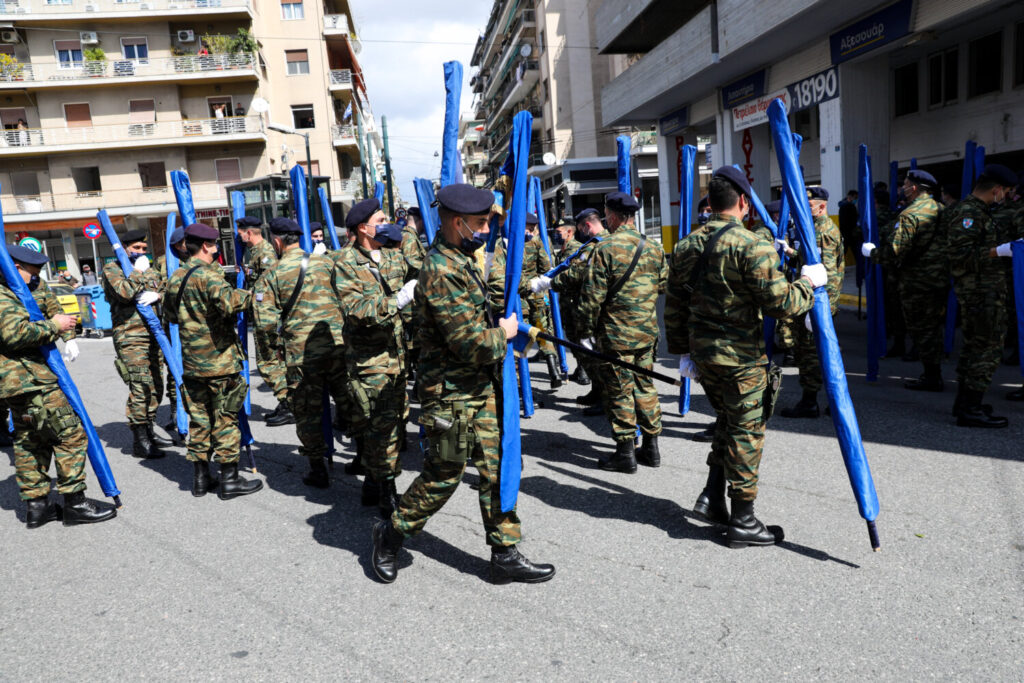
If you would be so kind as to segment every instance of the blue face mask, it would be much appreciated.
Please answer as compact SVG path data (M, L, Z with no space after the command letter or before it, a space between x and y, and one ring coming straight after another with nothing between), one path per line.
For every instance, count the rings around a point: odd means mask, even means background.
M524 236L524 241L528 242L529 241L533 239L533 235L530 233L526 233Z
M374 240L386 247L393 247L399 245L403 239L403 235L399 226L394 224L382 224L375 227Z
M324 242L324 240L320 239L312 239L313 246L314 245L320 244Z
M133 264L136 262L139 257L144 255L146 254L132 253L128 253L128 257L130 262Z

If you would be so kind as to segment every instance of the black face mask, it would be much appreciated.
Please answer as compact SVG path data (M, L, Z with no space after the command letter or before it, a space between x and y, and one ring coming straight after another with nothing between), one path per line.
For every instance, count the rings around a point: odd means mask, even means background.
M461 237L459 248L466 254L470 254L474 253L486 244L487 240L487 234L480 232L475 232L469 237Z
M40 279L38 275L32 275L28 283L28 289L31 291L35 291L38 287L40 283Z

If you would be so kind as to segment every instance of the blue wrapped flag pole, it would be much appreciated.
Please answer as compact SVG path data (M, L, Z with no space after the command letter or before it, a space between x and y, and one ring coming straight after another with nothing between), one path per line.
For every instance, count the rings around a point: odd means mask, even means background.
M543 204L540 179L536 177L530 177L530 193L532 201L528 198L528 202L538 218L538 231L544 248L550 261L554 259L548 237L546 219ZM564 333L558 292L551 290L549 293L552 321L555 335L560 338L564 338ZM564 347L559 345L556 347L561 371L564 375L568 375L567 355Z
M630 156L631 144L631 137L627 135L621 135L616 137L617 149L617 182L619 191L628 194L632 194L631 179L631 160ZM641 438L641 432L638 426L635 429L635 438L638 446Z
M327 193L326 188L320 186L317 190L323 216L323 223L325 232L329 238L330 249L335 251L341 249L336 229L333 219L333 215Z
M458 150L458 133L461 92L463 77L463 67L461 63L455 60L444 63L443 68L446 94L440 177L440 186L444 187L454 183L461 182L461 157Z
M182 225L186 227L196 222L196 215L193 202L189 176L186 171L174 170L171 173L171 181L178 208L178 213L181 218Z
M1018 348L1021 360L1020 372L1024 378L1024 242L1017 240L1012 243L1012 255L1013 283L1018 334Z
M986 161L986 147L979 145L977 145L974 150L973 169L973 180L976 181L983 171ZM970 193L971 189L967 191Z
M884 291L884 277L881 265L872 259L865 264L867 291L867 321L868 325L867 356L868 367L866 377L867 382L874 382L878 380L880 359L886 352L886 337ZM858 180L859 186L859 221L864 241L879 244L879 227L877 223L872 192L873 186L870 159L866 145L860 144L859 149Z
M383 206L384 197L386 190L386 186L384 182L380 181L376 181L375 184L374 194L374 198Z
M433 184L429 179L417 178L414 181L414 187L428 244L432 244L439 229L439 219L437 207L433 206L435 199Z
M878 551L880 546L875 522L879 508L877 496L846 379L842 358L834 328L826 287L822 286L814 289L814 306L811 312L815 339L823 371L824 381L831 407L832 421L861 516L866 520L872 549ZM809 204L784 105L780 99L775 99L769 106L768 112L772 136L783 180L783 185L794 213L797 231L800 236L805 263L811 265L820 263Z
M165 254L166 272L168 279L180 266L180 260L171 245L171 237L176 225L177 216L175 212L170 212L167 217L165 233ZM175 421L176 429L182 439L188 434L189 418L184 405L184 397L180 391L176 395L175 410ZM168 324L168 335L172 352L178 364L182 364L182 349L180 339L179 328L177 324Z
M693 206L695 166L697 148L692 145L684 145L682 149L682 165L680 175L680 207L678 237L680 241L691 232ZM690 378L683 378L678 401L678 409L681 416L685 416L690 411L691 395Z
M83 401L54 342L39 347L47 365L57 378L58 385L65 395L69 404L79 418L87 437L87 456L104 495L112 498L116 507L122 507L119 490L112 474L102 443L88 414ZM6 240L0 238L0 270L9 287L25 307L31 321L36 322L46 320L38 305L17 269L7 249ZM0 235L4 234L3 217L0 211Z
M569 269L573 260L582 255L586 246L590 244L602 241L601 236L594 236L582 244L580 248L568 256L559 264L555 266L544 274L547 278L552 278Z

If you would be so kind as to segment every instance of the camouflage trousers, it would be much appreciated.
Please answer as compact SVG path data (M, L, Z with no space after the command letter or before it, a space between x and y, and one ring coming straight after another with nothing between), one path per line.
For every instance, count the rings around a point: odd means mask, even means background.
M530 325L538 328L550 334L553 334L553 328L550 317L548 307L543 297L532 296L522 298L522 303L524 308L523 317L528 321ZM550 355L555 352L552 344L546 341L538 340L538 349L546 355Z
M597 362L596 369L600 382L605 413L609 418L614 440L619 441L634 438L637 426L644 434L657 435L662 432L662 417L658 392L651 378L610 363ZM627 362L652 370L656 346L646 348L605 352Z
M923 363L941 364L945 356L944 338L945 330L945 316L947 300L947 291L945 287L923 289L916 289L901 282L900 295L907 331Z
M55 461L59 493L66 494L85 490L85 466L87 439L83 426L57 385L44 389L7 398L4 403L10 408L15 426L14 445L16 476L22 500L44 497L49 493L51 480L47 473L52 459Z
M257 328L254 332L254 337L257 367L261 376L271 389L275 398L280 402L288 397L288 389L287 370L278 352L279 342L276 336Z
M711 451L706 462L710 466L723 466L729 485L729 496L734 500L751 501L756 498L758 490L758 476L765 435L764 396L767 385L767 366L724 366L708 364L698 364L701 385L717 416Z
M425 406L422 418L430 444L421 473L406 491L391 519L394 528L406 537L419 533L430 517L441 509L461 482L467 459L471 459L480 476L478 498L487 544L496 547L516 545L521 539L520 521L515 510L502 513L500 501L500 438L497 397L493 393L487 397L463 401L441 401ZM444 431L435 426L435 418L450 422L452 427Z
M184 377L189 417L189 438L187 456L188 461L213 461L221 463L233 463L238 461L241 447L241 434L238 424L238 413L243 406L247 390L247 385L240 372L228 375L212 377Z
M406 390L406 374L402 373L391 375L382 373L350 375L348 384L353 413L358 416L359 434L362 439L362 461L375 481L397 477L401 470L398 447L406 429L405 422L408 411L408 398Z
M130 425L142 425L152 423L163 394L164 381L161 366L165 365L156 340L147 332L144 336L138 335L115 337L114 344L116 354L115 367L119 375L129 388L129 395L126 407L126 414Z
M993 374L1001 361L1007 315L1005 291L978 291L956 285L956 292L960 307L963 341L957 366L957 377L961 386L971 391L984 392L989 388Z
M288 383L288 400L296 419L296 432L300 442L299 454L311 459L322 458L327 454L328 444L325 439L323 419L325 409L330 412L330 398L341 396L347 391L344 352L344 348L338 346L300 366L288 366L286 371ZM333 430L330 436L333 442Z

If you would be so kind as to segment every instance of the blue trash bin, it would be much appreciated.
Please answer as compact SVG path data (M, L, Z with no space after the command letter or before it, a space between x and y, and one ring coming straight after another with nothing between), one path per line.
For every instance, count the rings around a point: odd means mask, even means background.
M110 305L106 300L102 285L88 285L77 288L74 292L78 299L81 312L84 336L91 336L104 337L112 328L112 321Z

